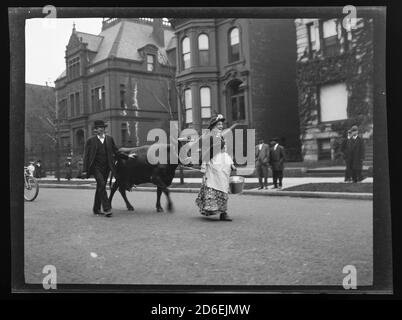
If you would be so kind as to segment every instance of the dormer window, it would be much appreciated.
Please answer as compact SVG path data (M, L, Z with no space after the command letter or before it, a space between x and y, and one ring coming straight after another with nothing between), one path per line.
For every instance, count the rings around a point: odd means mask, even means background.
M154 71L155 67L155 59L154 55L148 54L147 55L147 71L152 72Z
M80 76L80 57L76 57L71 59L68 61L68 78L70 79L74 79Z

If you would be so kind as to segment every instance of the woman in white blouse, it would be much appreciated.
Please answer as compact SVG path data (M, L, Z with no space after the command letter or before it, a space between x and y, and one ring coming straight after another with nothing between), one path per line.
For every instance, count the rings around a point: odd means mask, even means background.
M200 214L207 216L215 215L219 214L222 221L233 221L227 214L227 205L229 189L229 178L232 170L236 170L232 159L226 150L225 134L234 128L236 124L232 125L229 129L223 130L223 123L225 120L221 114L219 114L212 118L208 129L211 130L209 134L206 138L210 138L210 148L207 153L207 157L203 156L202 172L205 172L202 185L196 200L196 204L200 209Z

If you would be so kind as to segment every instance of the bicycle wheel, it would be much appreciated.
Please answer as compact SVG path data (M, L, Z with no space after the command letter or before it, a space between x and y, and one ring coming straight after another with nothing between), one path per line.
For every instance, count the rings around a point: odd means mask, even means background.
M31 177L28 177L24 187L24 196L25 200L30 201L34 201L37 196L39 192L39 186L38 182L35 178Z

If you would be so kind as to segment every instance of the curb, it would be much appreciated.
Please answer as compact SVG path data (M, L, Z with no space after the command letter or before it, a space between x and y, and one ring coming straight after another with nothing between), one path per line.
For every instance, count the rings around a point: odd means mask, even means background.
M259 191L255 190L244 190L240 195L270 196L286 196L290 197L313 198L325 198L342 199L365 200L373 200L373 194L369 193L351 193L329 192L322 192L300 191L289 191L283 190L279 191L263 190ZM61 184L50 184L42 183L39 187L46 188L75 189L94 189L97 187L90 184L81 185ZM174 193L174 192L183 193L198 193L200 188L171 188L170 191ZM156 191L156 187L137 187L132 190L135 191ZM108 185L106 189L110 189Z
M260 191L248 190L241 193L244 194L252 195L269 196L288 196L292 197L313 198L325 198L342 199L365 200L372 200L374 196L370 193L355 193L333 192L323 192L301 191L288 191L284 190L280 191Z

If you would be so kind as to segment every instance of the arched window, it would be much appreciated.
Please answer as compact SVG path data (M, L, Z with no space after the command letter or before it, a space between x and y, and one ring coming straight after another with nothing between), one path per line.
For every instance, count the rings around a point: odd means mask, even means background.
M192 115L192 100L191 89L187 89L185 90L184 91L184 98L185 116L185 122L186 124L191 123L193 122Z
M209 64L209 40L207 35L205 34L200 34L198 38L199 59L199 62L201 66L205 66Z
M190 39L187 37L185 37L182 41L182 53L183 69L186 69L190 67L191 65L190 52Z
M229 46L228 50L229 54L229 63L231 62L238 61L240 58L240 45L239 30L238 28L234 28L230 30L229 35Z
M200 90L201 111L201 118L204 119L208 118L208 120L211 116L211 92L209 87L201 87Z

